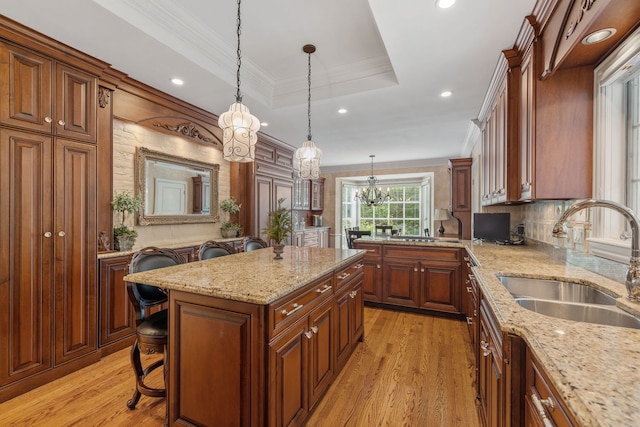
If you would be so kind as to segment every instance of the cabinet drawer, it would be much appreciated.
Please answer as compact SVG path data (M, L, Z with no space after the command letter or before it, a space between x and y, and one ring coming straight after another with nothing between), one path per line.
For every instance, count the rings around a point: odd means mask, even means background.
M526 400L534 409L536 414L542 419L546 418L551 419L554 425L561 427L564 426L572 426L576 425L564 404L558 397L558 394L547 379L546 375L540 367L539 363L532 354L531 351L527 351L527 368L526 377L527 387Z
M382 245L380 244L371 244L365 243L355 242L355 248L357 249L366 250L365 259L374 258L380 258L382 253L381 249Z
M335 283L336 292L343 288L346 285L350 283L361 275L363 274L364 263L360 260L340 270L337 270L335 274L336 274Z
M383 253L385 257L396 257L408 259L430 259L445 260L459 262L459 248L436 248L421 246L403 246L383 245Z
M323 301L333 296L334 284L333 272L291 294L269 305L269 323L270 337L274 337L279 332L297 320Z

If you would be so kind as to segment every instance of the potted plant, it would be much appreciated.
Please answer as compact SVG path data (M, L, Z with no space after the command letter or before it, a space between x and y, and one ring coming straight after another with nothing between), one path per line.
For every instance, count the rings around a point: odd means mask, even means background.
M114 211L121 213L121 222L119 226L114 228L114 249L121 251L128 251L132 248L136 238L138 237L138 233L134 230L125 225L125 213L131 214L135 211L137 211L143 207L143 202L140 198L132 196L132 195L125 191L121 193L116 193L111 203Z
M240 211L241 205L237 203L234 197L229 197L231 198L226 199L221 202L219 207L222 212L225 212L225 214L227 221L222 224L220 230L223 237L228 238L238 237L241 232L242 228L240 224L231 221L231 215Z
M279 198L277 209L270 211L267 227L261 231L267 235L267 239L274 242L273 246L276 259L282 259L282 253L284 249L284 245L283 243L286 238L292 231L292 227L291 210L282 206L285 200L284 198Z

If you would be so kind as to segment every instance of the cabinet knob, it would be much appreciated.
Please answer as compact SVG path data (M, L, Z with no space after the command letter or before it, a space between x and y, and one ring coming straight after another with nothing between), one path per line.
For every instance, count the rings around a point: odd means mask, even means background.
M305 333L304 331L304 335L309 339L311 339L313 335L311 332L306 331Z
M60 119L58 122L59 125L62 126L66 125L66 122L64 120Z
M466 317L466 320L469 325L472 325L473 323L473 319L470 317Z
M44 237L46 238L50 238L52 235L52 233L48 231L44 233Z
M58 236L63 237L67 234L63 231L59 231L58 234Z
M414 268L414 272L417 272L418 270L418 268Z
M352 292L351 291L349 295L353 300L356 297L357 293L357 291L353 291Z
M490 355L491 354L491 350L489 348L489 343L485 341L481 341L480 344L480 348L483 350L482 355L485 357Z
M311 326L311 331L315 334L319 333L318 332L318 328L317 326L313 326L312 328Z
M375 266L379 269L382 267L380 266L382 265L378 264Z
M44 119L46 123L50 123L52 122L52 118L48 116L47 115Z

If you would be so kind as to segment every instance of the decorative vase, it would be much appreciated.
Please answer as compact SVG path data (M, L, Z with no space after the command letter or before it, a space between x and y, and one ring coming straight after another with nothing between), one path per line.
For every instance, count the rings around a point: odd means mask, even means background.
M282 258L282 254L284 250L284 244L274 244L273 247L273 251L275 254L274 260L275 259L279 260L284 258Z
M117 236L118 248L119 251L131 251L132 248L135 242L135 238L131 236L125 235L120 235L122 236Z

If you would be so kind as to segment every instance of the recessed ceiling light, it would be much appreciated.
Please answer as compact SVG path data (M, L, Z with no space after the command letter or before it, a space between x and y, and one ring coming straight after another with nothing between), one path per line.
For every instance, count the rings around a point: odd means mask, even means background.
M605 29L598 30L589 34L582 39L582 44L587 45L595 44L603 41L613 36L616 32L616 28L607 28Z
M444 91L439 95L444 98L452 96L450 95L454 92L446 90L448 91Z
M171 81L174 85L178 85L179 86L184 84L184 81L182 79L178 78L172 78Z
M261 122L261 126L265 127L269 126L269 123L267 122Z
M336 111L340 114L345 114L347 113L347 109L345 108L341 108Z
M436 5L437 7L445 9L450 7L454 4L456 0L436 0Z

